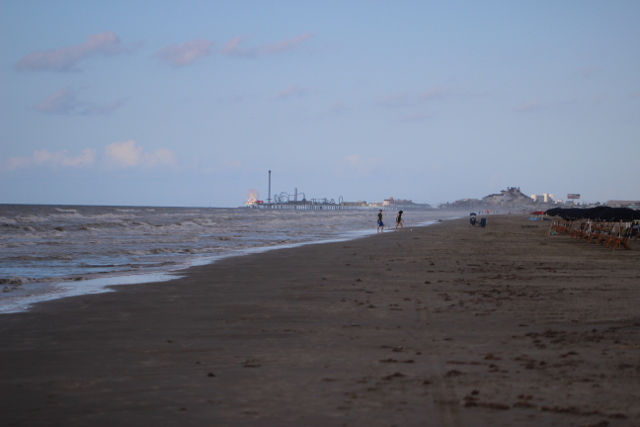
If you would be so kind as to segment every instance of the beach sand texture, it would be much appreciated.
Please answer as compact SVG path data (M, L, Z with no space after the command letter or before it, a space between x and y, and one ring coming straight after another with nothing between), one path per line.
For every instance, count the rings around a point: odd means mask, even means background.
M548 236L548 221L531 221L520 215L489 216L487 228L471 227L466 218L343 242L310 245L233 258L181 272L187 277L168 282L117 287L117 292L69 298L40 304L29 313L0 315L0 424L11 426L500 426L640 426L640 240L632 241L633 250L614 250L571 239L568 235Z

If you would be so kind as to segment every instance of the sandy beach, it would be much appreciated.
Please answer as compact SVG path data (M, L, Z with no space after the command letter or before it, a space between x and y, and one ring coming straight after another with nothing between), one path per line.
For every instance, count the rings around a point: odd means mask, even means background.
M115 287L116 292L63 299L36 305L30 312L0 315L0 424L10 426L632 426L640 426L640 240L630 242L634 250L614 250L572 239L567 235L548 236L549 221L530 221L522 215L489 216L487 228L471 227L465 218L399 232L387 232L351 241L310 245L232 258L180 272L185 277L168 282Z

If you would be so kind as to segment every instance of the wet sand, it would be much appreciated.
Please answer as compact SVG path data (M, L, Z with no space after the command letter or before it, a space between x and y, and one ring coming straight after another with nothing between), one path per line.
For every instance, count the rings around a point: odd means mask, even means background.
M164 283L118 286L116 292L71 298L39 304L29 313L0 315L0 425L17 426L453 426L640 426L640 240L632 241L633 250L612 250L561 236L546 236L550 223L514 216L490 216L487 228L471 227L465 218L400 232L388 232L352 241L307 246L227 259L215 264L188 269L184 278Z

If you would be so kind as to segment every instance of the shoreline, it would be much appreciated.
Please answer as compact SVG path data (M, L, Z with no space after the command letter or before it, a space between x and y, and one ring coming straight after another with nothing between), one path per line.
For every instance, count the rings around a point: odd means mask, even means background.
M637 312L640 244L631 251L613 251L560 236L546 236L548 224L532 224L525 216L492 216L486 229L472 228L465 217L403 232L388 232L353 240L268 251L186 269L182 278L157 285L151 283L118 287L116 292L68 298L39 304L27 313L0 315L0 372L1 408L7 422L16 425L131 425L153 422L159 425L260 425L265 426L322 425L451 425L597 425L632 426L640 423L640 373L636 349L640 338L640 316Z
M35 282L27 283L12 291L0 296L0 315L29 311L34 304L77 296L103 293L113 291L112 286L124 286L145 283L156 283L179 279L183 277L179 273L191 268L215 263L230 257L245 256L272 250L294 248L312 244L321 244L346 241L362 238L375 234L375 231L367 229L349 231L329 239L301 241L301 242L235 249L221 255L204 255L196 256L189 262L171 269L145 272L129 272L125 274L110 273L87 279L75 281L66 280L45 282ZM440 220L427 220L415 226L415 228L428 226Z

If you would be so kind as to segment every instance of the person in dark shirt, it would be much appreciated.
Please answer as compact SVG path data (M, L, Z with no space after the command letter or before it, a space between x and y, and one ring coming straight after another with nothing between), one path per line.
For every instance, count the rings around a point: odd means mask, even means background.
M402 217L403 211L401 210L397 213L396 220L396 226L394 231L397 231L398 226L400 226L402 231L403 231L403 221Z

